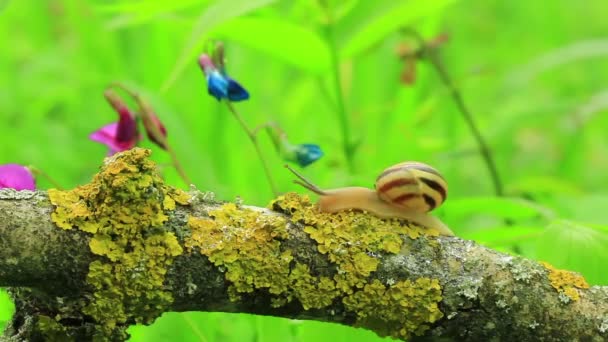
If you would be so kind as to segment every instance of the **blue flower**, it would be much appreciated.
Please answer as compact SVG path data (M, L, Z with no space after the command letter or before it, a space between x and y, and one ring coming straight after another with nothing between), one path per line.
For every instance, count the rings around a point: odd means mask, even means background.
M218 101L222 99L227 99L231 101L241 101L249 98L249 93L236 81L228 76L225 72L218 70L211 60L211 59L208 55L204 54L200 56L198 61L200 66L205 74L207 83L208 93L216 98Z
M319 145L313 144L300 144L295 146L295 158L297 162L301 167L305 167L319 159L324 155Z
M265 128L272 142L280 156L286 161L296 163L301 167L305 167L320 159L324 154L319 145L306 143L304 144L293 144L289 141L285 132L275 123L268 123Z

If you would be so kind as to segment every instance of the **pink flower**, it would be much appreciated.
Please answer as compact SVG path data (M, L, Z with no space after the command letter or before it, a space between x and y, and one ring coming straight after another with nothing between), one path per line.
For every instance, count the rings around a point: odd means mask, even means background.
M137 142L141 140L141 136L136 133L135 136L122 142L118 137L120 132L122 128L119 121L118 123L114 122L104 126L98 130L89 135L89 138L94 141L99 142L108 146L109 150L108 155L112 155L118 152L128 150L136 146Z
M0 166L0 188L12 188L16 190L35 190L35 181L33 176L29 169L21 165L15 164L5 164Z
M134 147L141 140L141 136L138 131L136 117L117 96L111 91L106 91L104 94L111 106L115 109L119 116L119 121L104 126L90 135L89 138L94 141L99 142L108 146L109 150L108 154L112 155L117 152L128 150Z

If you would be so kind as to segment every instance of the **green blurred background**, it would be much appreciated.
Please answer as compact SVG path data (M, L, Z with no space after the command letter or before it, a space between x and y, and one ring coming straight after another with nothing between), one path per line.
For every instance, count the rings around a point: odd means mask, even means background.
M211 39L225 41L229 73L248 89L252 98L236 106L251 127L270 121L280 123L293 143L318 143L326 156L302 171L322 188L356 185L371 186L381 169L404 160L421 160L438 168L450 183L449 200L436 212L458 235L503 251L549 262L558 267L579 271L593 284L608 284L608 251L608 178L608 28L606 24L607 2L603 0L573 1L505 1L471 0L380 1L246 0L200 1L186 0L156 1L0 0L0 163L19 163L43 169L67 189L87 182L97 170L108 150L86 138L91 132L117 118L101 94L110 81L122 81L138 89L150 101L168 130L169 140L198 189L214 191L220 199L231 200L239 195L247 204L266 205L273 197L250 141L224 106L207 94L205 80L195 61ZM215 313L167 313L150 327L131 327L132 341L372 341L380 338L367 331L323 323ZM441 48L442 59L492 150L507 196L495 197L489 173L478 152L478 147L448 91L428 62L416 62L416 82L408 86L399 81L404 65L396 53L398 46L409 42L399 29L412 27L429 39L446 32L450 38ZM265 135L259 140L281 191L305 191L297 187ZM168 183L187 188L170 165L169 155L146 141L141 146L151 147ZM345 114L350 140L356 144L350 167L341 147L345 131L339 113ZM0 329L10 318L12 306L5 292L0 292ZM37 184L43 190L52 186L42 177Z

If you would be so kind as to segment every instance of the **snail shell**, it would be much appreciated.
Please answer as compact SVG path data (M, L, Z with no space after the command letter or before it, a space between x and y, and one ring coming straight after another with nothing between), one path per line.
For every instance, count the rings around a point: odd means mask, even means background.
M377 177L375 187L378 195L382 200L395 206L418 212L427 212L433 210L444 202L447 196L447 183L438 171L428 165L418 162L409 161L394 165L386 169Z

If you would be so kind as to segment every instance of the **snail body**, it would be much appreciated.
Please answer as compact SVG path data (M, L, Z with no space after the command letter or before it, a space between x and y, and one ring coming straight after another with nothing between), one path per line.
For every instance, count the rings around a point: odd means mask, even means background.
M407 220L428 228L436 229L443 235L453 236L453 232L441 221L428 213L445 201L447 194L447 183L435 169L425 164L417 162L404 162L385 169L378 177L376 181L375 190L362 187L349 187L325 190L319 188L289 166L286 167L300 179L294 182L321 196L316 204L320 212L333 213L350 209L367 211L381 218L394 218Z

